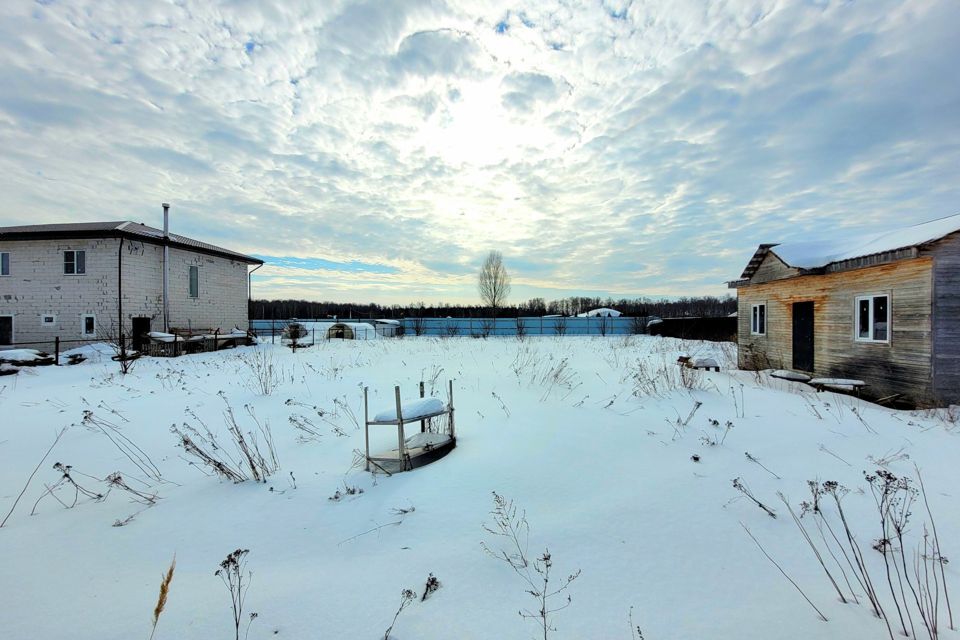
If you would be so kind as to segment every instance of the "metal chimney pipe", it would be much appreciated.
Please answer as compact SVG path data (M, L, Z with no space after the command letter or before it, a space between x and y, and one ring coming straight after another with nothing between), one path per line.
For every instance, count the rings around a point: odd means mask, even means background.
M162 203L163 213L163 260L162 283L163 315L163 320L164 332L169 332L169 313L168 282L169 248L168 244L169 238L169 211L170 205L167 203Z

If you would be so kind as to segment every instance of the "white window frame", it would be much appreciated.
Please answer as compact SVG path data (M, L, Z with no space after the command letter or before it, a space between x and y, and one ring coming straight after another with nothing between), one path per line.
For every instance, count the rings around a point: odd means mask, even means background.
M0 314L0 317L9 317L11 320L11 341L10 345L2 345L5 346L16 346L16 324L15 315L11 314Z
M10 252L0 252L0 277L10 277L11 273L11 256ZM3 263L3 257L6 257L6 263L7 269L5 274L2 267Z
M81 314L81 337L87 338L90 337L96 337L97 325L96 318L95 314ZM88 318L92 318L94 326L92 334L86 331L86 322Z
M56 314L41 314L40 319L41 325L45 327L54 326L56 325ZM45 320L49 317L52 321L48 322Z
M750 334L754 336L766 336L769 321L768 312L768 306L766 301L751 304L750 323ZM759 323L759 308L763 307L763 323L762 332Z
M70 276L79 276L86 275L86 267L85 250L63 250L63 274ZM74 269L73 273L68 273L66 269L67 264L66 253L73 253L73 259L72 263ZM83 254L83 271L78 271L77 268L78 263L77 254Z
M860 295L855 297L853 330L854 340L861 343L890 344L892 333L892 295L888 292L876 292L876 293ZM874 330L875 326L874 319L874 299L878 297L885 297L887 300L887 328L886 339L879 340L874 338ZM860 337L859 325L860 319L860 303L864 300L869 301L869 314L868 319L869 337Z
M190 265L188 268L188 297L195 299L199 298L200 290L200 273L199 266L195 265ZM196 289L195 296L192 290L192 275L195 271L197 275L196 280Z

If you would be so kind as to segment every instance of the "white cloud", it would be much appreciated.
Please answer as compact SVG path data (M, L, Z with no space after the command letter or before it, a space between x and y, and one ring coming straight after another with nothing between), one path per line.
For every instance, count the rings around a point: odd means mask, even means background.
M100 2L2 3L0 14L0 224L124 218L158 221L159 201L173 201L176 230L251 253L383 266L381 272L265 269L257 294L349 299L366 294L391 303L423 298L474 300L472 274L486 250L501 248L522 290L551 296L588 291L618 295L724 293L722 281L736 277L756 244L819 233L851 233L956 213L960 184L960 87L952 78L960 47L952 33L960 8L950 1L853 3L758 0L707 4L694 0L666 3L464 2L268 3L255 2L147 4Z

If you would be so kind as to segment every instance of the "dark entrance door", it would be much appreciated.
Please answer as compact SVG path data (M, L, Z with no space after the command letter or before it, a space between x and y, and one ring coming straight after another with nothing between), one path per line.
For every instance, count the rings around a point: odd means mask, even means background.
M13 345L13 318L10 316L0 316L0 345Z
M814 371L814 305L812 301L792 303L792 323L793 335L792 340L793 366L794 370Z
M132 320L132 349L138 351L142 350L143 346L147 342L146 335L150 330L151 319L148 317L134 317Z

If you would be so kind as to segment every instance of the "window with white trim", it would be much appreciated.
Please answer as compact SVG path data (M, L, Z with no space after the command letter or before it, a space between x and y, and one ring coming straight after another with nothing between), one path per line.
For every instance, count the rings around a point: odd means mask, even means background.
M752 304L751 311L751 335L766 335L766 303Z
M0 252L0 276L10 276L10 252Z
M51 326L55 325L56 321L56 317L53 315L41 315L41 324L44 326Z
M199 298L199 266L189 266L189 297L194 298Z
M66 275L81 275L85 274L85 251L65 250L63 254L64 258L63 273Z
M879 342L888 343L890 339L890 308L888 295L874 295L870 296L860 296L856 298L855 339L862 342Z
M81 316L82 337L96 337L96 322L95 315L91 314L86 314Z

